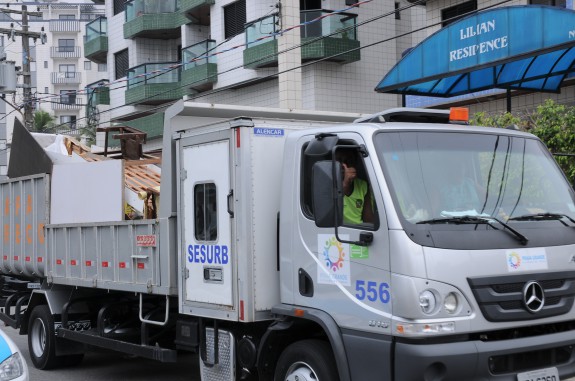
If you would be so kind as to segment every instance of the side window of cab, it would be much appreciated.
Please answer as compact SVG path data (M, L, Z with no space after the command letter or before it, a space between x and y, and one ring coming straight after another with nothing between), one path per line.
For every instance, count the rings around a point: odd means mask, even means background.
M352 140L340 140L335 150L335 160L340 164L343 195L343 221L342 226L372 230L376 230L379 225L378 215L371 185L365 164L364 159L357 148L359 144ZM321 156L308 156L304 154L307 145L304 145L301 154L302 159L301 182L301 203L304 215L310 219L314 218L312 201L313 197L311 186L312 171L314 164L320 161L333 161L332 153Z

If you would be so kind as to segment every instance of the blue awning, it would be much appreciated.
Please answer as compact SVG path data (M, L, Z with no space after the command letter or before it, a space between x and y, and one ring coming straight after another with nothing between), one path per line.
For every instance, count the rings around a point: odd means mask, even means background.
M450 97L493 88L553 92L558 92L562 81L570 73L574 71L575 53L575 11L549 6L530 5L505 7L478 12L441 29L416 46L394 66L375 88L376 92L443 97Z

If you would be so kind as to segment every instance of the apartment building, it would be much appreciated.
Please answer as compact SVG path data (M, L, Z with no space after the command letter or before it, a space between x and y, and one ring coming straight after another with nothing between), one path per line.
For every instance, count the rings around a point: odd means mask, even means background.
M60 131L68 131L73 134L78 132L81 127L87 124L86 112L88 96L85 90L88 84L107 78L107 68L105 63L99 64L84 58L83 37L86 24L104 15L104 6L87 0L67 1L30 1L17 2L13 0L0 4L2 8L20 10L26 4L28 12L40 12L41 16L32 14L28 18L29 30L33 32L45 31L47 39L43 45L40 39L29 39L30 49L29 55L24 52L21 37L5 38L5 48L7 59L13 61L22 68L22 61L25 56L30 60L32 89L32 95L35 100L35 108L43 110L53 115ZM22 30L22 15L0 11L0 28ZM10 139L14 117L22 117L13 107L8 105L7 112L8 138ZM21 89L14 95L6 98L13 106L20 107L24 104ZM22 77L18 81L21 87Z
M100 124L121 123L147 131L149 139L162 134L162 112L165 105L183 98L192 101L240 105L370 113L399 105L401 100L399 96L378 94L372 91L380 79L399 59L403 51L418 42L424 36L423 32L400 35L425 22L425 8L402 0L395 2L372 0L363 1L345 0L112 0L105 3L106 18L94 20L86 25L84 57L97 64L108 64L108 83L104 86L92 86L90 91L96 91L92 104L99 116Z

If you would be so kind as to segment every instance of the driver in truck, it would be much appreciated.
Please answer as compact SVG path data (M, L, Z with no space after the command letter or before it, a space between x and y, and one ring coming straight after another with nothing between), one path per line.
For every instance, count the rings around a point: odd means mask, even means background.
M343 177L344 207L343 205L344 224L349 225L353 225L365 223L374 223L374 215L370 188L368 182L358 177L357 170L357 152L350 149L338 149L336 153L336 160L340 162L342 166Z

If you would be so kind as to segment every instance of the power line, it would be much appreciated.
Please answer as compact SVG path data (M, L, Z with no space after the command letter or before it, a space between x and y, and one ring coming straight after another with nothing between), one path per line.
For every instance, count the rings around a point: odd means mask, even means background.
M279 72L273 73L263 77L258 77L243 83L244 86L254 83L272 79L283 73L293 70L306 67L335 58L342 55L368 48L396 39L440 25L444 23L458 19L477 12L477 9L451 18L427 25L423 27L366 45L302 64L293 68ZM371 18L351 27L352 28L372 22L391 15L395 15L396 12L405 10L425 2L425 0L421 0L406 6ZM227 87L204 92L193 95L187 95L192 99L196 99L212 95L223 91L227 91L231 88ZM163 104L156 107L141 111L135 112L130 116L147 114L154 111L165 109L176 101ZM310 40L272 55L272 57L322 39L329 35ZM221 72L219 72L208 78L227 73L245 67L241 64ZM137 101L100 111L102 113L106 113L127 106L137 104ZM493 8L509 2L512 0L504 0L500 2L481 9L482 10ZM161 95L176 90L171 89L155 94L152 98L157 97ZM126 88L128 84L114 88L110 88L110 91ZM176 89L185 88L190 86L190 84L178 86ZM123 82L127 82L127 80L113 82L115 84ZM341 30L330 34L332 35L341 33ZM260 59L268 59L269 55ZM96 125L104 125L104 121ZM64 123L54 127L64 126ZM88 119L84 117L77 120ZM156 75L157 76L165 73L164 72ZM169 70L175 70L174 67ZM259 60L253 61L258 62Z

